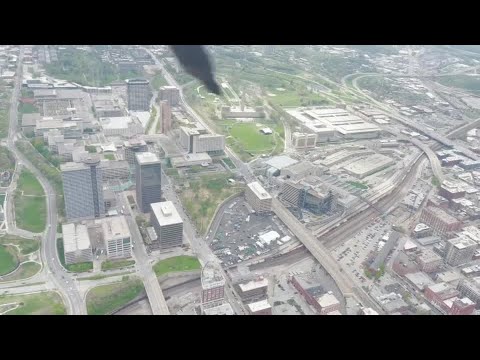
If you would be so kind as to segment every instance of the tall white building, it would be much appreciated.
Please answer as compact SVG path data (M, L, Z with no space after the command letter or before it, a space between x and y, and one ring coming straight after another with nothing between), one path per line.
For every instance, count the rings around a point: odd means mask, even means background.
M199 153L208 152L206 153L224 151L225 145L225 139L224 135L210 134L202 134L198 129L194 128L180 127L180 144L184 149L190 153Z
M103 238L108 258L126 258L131 257L131 236L125 216L115 216L113 217L108 217L100 220L96 220L96 223L101 225Z
M247 183L247 187L245 191L245 196L247 201L257 213L265 213L271 211L272 198L270 194L265 190L259 182L253 182L248 184Z
M157 240L161 249L172 248L172 247L181 246L183 241L183 222L172 201L166 201L164 202L153 203L150 205L152 210L151 217L151 222L157 235Z

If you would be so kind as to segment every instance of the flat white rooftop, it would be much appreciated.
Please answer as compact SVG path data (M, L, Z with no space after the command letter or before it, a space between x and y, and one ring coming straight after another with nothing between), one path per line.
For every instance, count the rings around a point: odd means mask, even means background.
M239 284L240 289L244 292L250 291L258 288L267 287L268 285L268 280L264 278L256 280L254 280L244 283Z
M122 117L111 117L101 118L100 121L101 124L104 129L124 129L128 128L129 124L133 123L135 121L129 116L126 116Z
M88 233L87 226L82 224L77 224L72 223L68 224L62 224L62 231L64 244L64 248L65 252L74 252L78 250L83 250L91 248L90 238Z
M256 182L249 183L247 186L249 187L258 198L262 200L267 199L271 199L271 195L266 191L260 183L256 181Z
M178 213L172 201L166 201L162 202L152 203L151 206L153 213L157 220L160 226L164 226L169 225L183 223L182 219Z
M260 301L248 304L248 306L249 310L253 313L271 308L271 305L267 302L269 301L265 299Z
M130 233L126 219L123 215L122 216L108 217L102 219L96 220L95 219L95 223L100 223L102 227L104 238L106 242L120 238L130 237Z
M340 303L336 297L333 294L327 293L318 298L317 301L322 308L328 307L333 305L340 304Z
M153 153L149 152L140 152L135 154L137 162L142 165L153 164L160 163L160 161L157 155Z

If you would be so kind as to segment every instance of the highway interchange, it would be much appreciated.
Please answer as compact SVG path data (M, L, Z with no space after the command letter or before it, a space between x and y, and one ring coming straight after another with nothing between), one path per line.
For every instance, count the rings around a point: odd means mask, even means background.
M367 219L381 211L387 211L397 204L412 185L421 164L425 161L425 157L419 156L409 169L398 176L396 181L370 199L372 205L360 203L342 218L335 220L316 231L314 236L275 198L273 202L273 211L294 233L311 253L330 274L345 296L354 296L362 303L381 311L362 289L358 288L332 257L328 251L338 243L363 227ZM10 113L10 127L7 143L19 164L25 167L35 174L45 191L47 204L47 226L41 246L41 255L45 268L42 275L46 284L38 284L38 277L25 281L24 286L14 291L39 291L46 288L55 289L60 292L66 303L68 314L82 315L86 314L86 307L78 289L78 281L61 266L56 249L56 231L58 222L56 204L56 194L48 180L31 164L15 146L15 141L22 137L17 129L17 104L21 86L22 49L19 58L17 76L12 96L12 103ZM169 314L168 308L153 270L138 229L125 196L119 196L119 200L130 210L127 219L132 233L132 237L138 246L134 246L134 255L137 265L138 274L143 281L154 314ZM219 261L203 239L197 233L184 212L177 195L167 177L163 176L163 194L166 199L174 202L184 221L184 236L202 263L214 262L221 268ZM432 132L402 116L395 110L364 93L358 86L357 81L363 76L375 76L379 74L363 74L354 78L351 88L346 81L343 83L346 89L367 98L371 103L384 111L388 115L409 127L425 134L435 141L451 147L452 143L448 138L451 134L447 137ZM146 49L155 60L168 83L179 88L182 105L190 115L207 129L212 131L208 124L189 106L185 100L182 89L175 80L164 68L162 63L150 51ZM409 140L426 154L436 177L442 179L441 167L437 158L431 148L416 140ZM249 166L243 162L227 147L225 151L235 164L239 173L249 182L256 180ZM226 294L236 312L242 314L246 312L229 282L229 276L224 272L227 281ZM476 160L478 156L469 150L456 146L466 154ZM349 219L349 227L337 228L337 225Z

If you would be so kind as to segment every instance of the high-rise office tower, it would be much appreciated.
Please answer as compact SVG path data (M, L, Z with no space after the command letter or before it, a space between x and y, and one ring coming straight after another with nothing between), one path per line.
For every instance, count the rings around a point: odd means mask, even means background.
M135 153L136 159L136 193L139 210L145 213L150 213L150 204L160 202L161 200L161 163L157 155L150 152Z
M160 100L167 100L169 105L172 106L176 106L179 104L180 100L180 94L179 89L174 86L161 86L159 90L159 96Z
M103 196L102 173L101 163L98 157L88 157L81 163L67 163L61 165L63 183L65 206L66 214L68 221L97 218L102 217L105 213L105 209Z
M125 152L125 159L128 163L130 167L135 167L135 154L141 152L146 152L148 151L148 147L146 143L143 139L135 138L124 142Z
M169 104L167 100L162 100L160 103L160 111L161 127L161 131L163 134L167 134L171 129L172 123L171 106Z
M164 201L166 202L151 203L151 223L157 235L157 242L158 240L160 249L165 249L180 246L182 245L183 237L183 222L175 207L171 201Z
M127 83L128 110L139 111L150 111L150 106L151 92L148 80L140 79L131 79L126 81Z

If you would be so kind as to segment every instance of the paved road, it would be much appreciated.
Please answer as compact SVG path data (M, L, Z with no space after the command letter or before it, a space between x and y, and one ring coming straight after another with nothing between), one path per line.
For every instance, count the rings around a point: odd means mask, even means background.
M86 314L86 308L78 291L76 282L72 276L62 267L59 261L56 248L56 229L58 221L57 216L56 199L56 195L47 179L19 152L15 145L15 141L22 136L17 131L18 114L17 113L17 105L20 92L22 77L22 70L23 48L21 48L18 60L18 64L17 75L11 101L9 134L7 143L9 148L15 156L17 162L29 169L37 178L45 191L47 206L47 225L41 245L41 257L45 266L48 280L53 283L59 291L66 302L67 314Z
M183 92L183 86L179 85L173 77L164 67L161 61L148 49L144 48L145 51L151 55L155 62L158 67L162 69L162 73L165 79L169 84L169 85L177 87L179 90L181 103L185 110L199 123L212 134L215 134L215 131L210 127L208 123L203 120L188 104L185 99ZM255 177L254 177L250 168L237 157L237 155L226 146L225 148L225 152L231 159L234 163L240 173L245 177L248 182L255 181Z
M157 278L154 272L146 251L143 240L130 207L125 193L117 194L118 201L124 206L126 213L126 218L130 229L133 247L133 252L136 262L137 272L144 284L145 289L154 315L169 315L170 313Z
M289 228L317 260L333 279L344 296L345 297L353 297L362 302L362 304L376 309L380 313L384 313L375 302L371 300L369 296L361 289L356 286L331 255L329 251L316 239L312 235L290 212L275 197L272 201L272 209L275 213Z
M223 269L218 258L214 255L212 251L203 239L198 234L184 210L182 204L173 188L171 183L167 176L162 172L162 193L165 198L166 199L173 202L179 214L184 221L184 241L188 242L202 264L205 265L208 261L216 264L219 269L221 269L226 280L225 293L229 302L234 310L238 314L246 314L246 310L243 305L239 300L239 296L234 290L229 277Z

